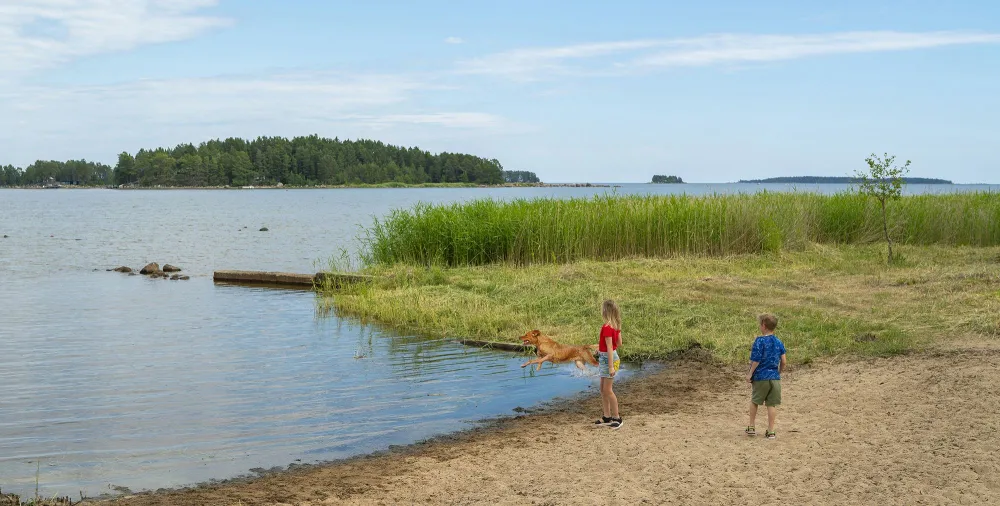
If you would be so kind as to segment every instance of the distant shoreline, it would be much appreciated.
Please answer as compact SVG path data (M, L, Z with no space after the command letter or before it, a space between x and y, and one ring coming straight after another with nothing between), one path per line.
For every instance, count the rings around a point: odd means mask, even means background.
M854 184L860 181L856 178L852 177L834 177L812 176L796 176L794 177L780 177L759 179L743 180L739 180L738 183L750 184L773 183L785 184L790 183L813 184ZM904 184L937 184L950 185L954 184L951 180L932 178L904 177L902 180Z
M167 186L147 187L131 186L127 187L105 186L63 185L57 187L33 186L14 186L0 187L0 189L33 190L52 190L56 189L83 190L133 190L140 191L163 190L297 190L320 189L378 189L463 188L522 188L545 187L612 187L618 185L602 183L509 183L490 185L451 183L443 183L439 184L431 183L419 184L384 183L367 185L330 185L296 186L289 185L275 186L246 186L242 187L232 186Z
M136 187L65 185L53 188L36 185L12 186L0 186L0 190L47 190L58 189L81 190L138 190L142 191L159 190L302 190L315 189L444 189L453 188L457 189L522 188L554 188L558 187L581 188L614 188L623 185L676 186L704 185L759 184L853 184L857 182L849 178L822 178L825 180L786 180L787 178L770 178L757 180L741 180L734 182L694 183L661 183L639 182L613 183L507 183L492 185L482 185L467 183L432 183L416 184L386 183L366 185L330 185L296 186L291 185L239 187L235 186L182 186ZM908 184L941 185L945 186L996 185L999 183L955 183L951 181L920 178L907 178L903 183Z

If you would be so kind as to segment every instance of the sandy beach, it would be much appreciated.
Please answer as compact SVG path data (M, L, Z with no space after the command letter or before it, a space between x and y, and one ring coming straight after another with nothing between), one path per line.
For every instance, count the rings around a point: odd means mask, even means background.
M1000 466L995 453L1000 444L1000 417L996 408L1000 390L1000 344L977 339L944 345L919 354L877 359L825 360L788 371L783 380L785 403L780 412L777 441L743 436L748 388L741 380L741 369L714 365L696 354L678 360L663 371L618 387L626 425L618 431L592 428L589 423L599 412L598 396L555 405L542 412L502 421L488 428L347 462L266 475L256 480L118 498L109 503L133 505L526 504L984 504L1000 502ZM610 474L618 481L612 490L606 486Z

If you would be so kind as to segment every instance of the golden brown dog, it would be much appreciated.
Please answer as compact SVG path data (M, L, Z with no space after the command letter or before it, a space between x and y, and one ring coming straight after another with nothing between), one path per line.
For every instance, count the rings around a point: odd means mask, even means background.
M539 358L523 363L522 368L532 364L537 364L537 370L541 369L543 362L548 361L555 363L575 362L577 368L584 369L584 361L594 366L599 366L594 354L598 345L577 346L565 345L557 342L547 336L541 334L540 330L533 330L528 332L521 337L523 344L535 346Z

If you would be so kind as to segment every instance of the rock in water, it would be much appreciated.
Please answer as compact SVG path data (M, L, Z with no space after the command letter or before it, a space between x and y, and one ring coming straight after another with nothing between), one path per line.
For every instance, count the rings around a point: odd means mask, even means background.
M190 277L186 275L179 276L178 280L189 280L190 278Z
M108 269L116 272L125 273L132 273L133 271L134 270L129 267L125 266L120 266L113 269Z
M182 269L178 267L174 266L170 264L166 264L162 267L162 271L165 272L171 273L176 272L180 272Z
M258 231L265 232L269 230L267 227L263 227Z
M172 274L174 275L170 276L170 280L177 280L179 279L179 275L177 274Z
M148 275L157 273L162 272L158 263L153 262L148 264L140 270L140 274Z

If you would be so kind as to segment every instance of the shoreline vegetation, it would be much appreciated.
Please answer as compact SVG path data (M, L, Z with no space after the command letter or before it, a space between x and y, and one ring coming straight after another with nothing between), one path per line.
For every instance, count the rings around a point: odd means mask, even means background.
M91 186L69 185L48 186L44 185L14 186L0 186L0 189L39 190L45 189L100 190L132 190L143 191L166 190L295 190L318 189L380 189L433 188L525 188L548 187L614 187L619 186L614 184L592 183L509 183L487 184L465 183L425 183L413 184L394 182L372 184L318 185L306 185L300 186L280 184L265 186L155 186L151 187L135 186Z
M600 261L586 260L563 264L547 263L524 266L505 264L443 268L400 264L363 269L374 281L335 289L320 289L319 305L339 315L397 330L431 336L515 343L525 331L537 328L566 344L588 344L595 340L596 309L604 298L616 299L623 311L625 344L620 352L627 361L660 360L695 346L707 350L715 360L728 364L745 363L757 313L777 313L781 338L792 352L788 359L794 364L805 364L824 356L886 356L922 349L942 336L953 332L1000 338L1000 247L906 246L899 248L906 261L890 267L885 262L884 247L876 245L829 245L812 243L799 250L717 257L692 255Z
M444 152L433 154L415 147L407 148L364 139L354 141L326 138L313 135L292 138L264 137L248 140L238 138L216 139L198 144L180 144L172 148L141 149L134 154L122 151L115 166L85 160L53 161L40 160L24 168L8 165L0 167L0 186L104 186L175 187L277 186L355 185L449 183L484 185L498 185L506 183L539 183L540 179L533 172L505 170L499 161L469 154Z
M567 199L547 198L503 200L487 199L438 205L418 204L409 209L396 209L363 230L361 256L366 265L470 266L496 264L566 263L581 260L615 260L644 257L657 258L685 255L723 256L804 249L809 244L870 244L883 238L883 214L876 199L857 193L834 194L757 192L752 194L672 195L607 195ZM971 192L954 194L904 196L887 207L886 226L896 243L911 245L1000 246L1000 192Z
M320 288L319 305L338 314L400 330L438 336L510 342L534 327L566 343L591 343L596 309L603 298L616 299L624 311L626 342L624 360L662 359L693 346L704 348L723 363L734 364L746 360L746 342L758 312L778 313L783 340L795 353L789 359L799 364L830 355L885 356L923 348L938 334L954 331L996 337L1000 329L1000 193L909 196L892 203L888 221L901 255L889 266L880 241L881 219L875 201L856 194L763 193L752 195L672 196L604 196L586 199L485 200L443 205L420 205L393 213L364 230L361 272L373 275L374 281L337 290Z
M836 177L814 176L795 176L793 177L777 177L761 179L739 180L738 183L752 184L771 183L791 183L814 184L856 184L860 182L860 179L856 177ZM952 181L943 179L914 177L901 177L902 184L937 184L950 185L954 184Z

